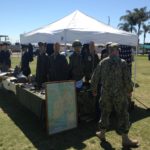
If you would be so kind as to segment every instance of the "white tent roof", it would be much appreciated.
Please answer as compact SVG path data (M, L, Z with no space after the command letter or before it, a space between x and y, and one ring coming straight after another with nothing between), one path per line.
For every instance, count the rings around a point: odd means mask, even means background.
M95 41L97 43L116 42L120 44L136 46L138 41L138 39L137 35L131 33L116 29L103 23L96 20L88 16L77 10L75 11L69 15L53 23L27 33L23 34L20 35L20 39L21 43L31 43L44 42L51 43L55 42L66 43L71 43L75 40L77 39L84 43L91 41Z

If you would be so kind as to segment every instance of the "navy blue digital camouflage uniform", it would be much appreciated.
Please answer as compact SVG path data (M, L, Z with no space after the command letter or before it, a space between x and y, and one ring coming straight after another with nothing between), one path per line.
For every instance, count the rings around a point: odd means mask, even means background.
M101 83L102 87L101 88L101 97L100 101L101 105L101 118L99 124L100 129L108 129L109 127L109 118L112 111L114 108L117 115L118 122L117 125L118 126L117 131L118 134L128 133L130 125L129 122L128 105L127 94L131 93L133 89L129 71L127 65L125 61L116 56L111 56L102 60L98 65L93 74L91 82L92 86L92 90L96 92L98 84Z

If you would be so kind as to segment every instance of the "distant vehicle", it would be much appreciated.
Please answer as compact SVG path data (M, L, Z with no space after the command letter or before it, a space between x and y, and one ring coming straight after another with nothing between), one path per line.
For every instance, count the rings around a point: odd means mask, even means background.
M139 49L137 51L138 54L143 54L143 50Z
M16 44L11 44L10 48L12 52L21 52L21 47L20 43L14 43Z

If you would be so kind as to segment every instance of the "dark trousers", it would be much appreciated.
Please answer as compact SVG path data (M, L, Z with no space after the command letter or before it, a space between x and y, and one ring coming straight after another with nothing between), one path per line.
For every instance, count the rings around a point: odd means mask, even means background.
M101 86L99 83L97 91L97 96L94 98L96 99L95 102L95 109L96 117L96 121L99 121L101 116L100 104L101 90Z

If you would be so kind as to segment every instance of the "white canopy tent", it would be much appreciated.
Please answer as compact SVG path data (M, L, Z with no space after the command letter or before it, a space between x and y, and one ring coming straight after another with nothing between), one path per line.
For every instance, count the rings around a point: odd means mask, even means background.
M90 41L94 41L96 43L101 43L105 44L107 42L115 42L123 45L127 45L136 46L138 42L138 38L137 35L131 33L116 29L110 26L96 20L88 16L77 10L75 11L69 15L55 22L48 25L32 31L27 33L23 34L20 35L20 42L23 44L32 43L45 42L50 43L59 42L63 44L67 43L71 43L75 40L77 39L81 41L82 43L86 43Z
M23 44L33 43L44 42L50 43L59 42L62 44L71 43L75 40L79 39L82 43L86 43L90 41L94 41L95 43L99 44L103 43L104 44L108 42L114 42L119 44L124 45L136 46L136 54L137 56L138 36L135 34L131 33L120 30L119 30L92 18L81 12L77 10L75 11L69 15L55 22L48 25L24 34L20 34L20 42ZM134 88L135 90L136 70L136 62L135 60L134 75Z

